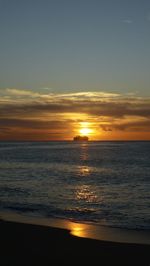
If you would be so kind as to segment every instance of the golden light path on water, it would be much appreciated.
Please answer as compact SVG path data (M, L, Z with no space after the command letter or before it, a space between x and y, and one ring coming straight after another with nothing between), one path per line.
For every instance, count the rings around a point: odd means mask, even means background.
M97 200L96 190L94 184L87 184L87 182L85 182L85 179L90 178L91 174L92 174L93 168L87 165L87 163L86 163L89 157L88 147L88 143L82 143L80 144L81 150L80 155L81 163L83 163L83 166L82 164L78 166L77 167L77 174L81 180L81 184L76 185L75 188L75 199L77 202L85 202L89 203L96 202ZM88 209L87 210L88 212Z
M105 171L112 171L108 168L97 167L91 164L90 161L91 156L88 142L84 143L76 143L78 148L79 163L76 165L72 165L75 172L74 179L72 194L76 203L72 206L68 206L75 211L79 211L80 216L80 210L83 214L87 211L86 215L90 215L90 211L92 211L92 204L96 202L100 205L103 201L105 202L108 193L103 193L102 187L98 189L98 187L92 178L95 173L99 176ZM141 233L136 231L117 229L109 228L109 224L107 224L107 221L103 221L103 226L88 224L79 223L71 218L68 220L64 220L33 217L28 218L24 215L21 219L18 214L18 220L24 222L35 224L39 224L68 229L71 235L81 237L94 238L94 239L118 241L118 242L123 241L123 242L140 243L143 241L143 243L150 243L150 236L148 239L148 234L143 234L143 230ZM14 218L10 216L10 220L17 219L16 213ZM81 215L77 221L81 220ZM9 215L7 215L7 219L9 219ZM86 205L86 208L82 207Z

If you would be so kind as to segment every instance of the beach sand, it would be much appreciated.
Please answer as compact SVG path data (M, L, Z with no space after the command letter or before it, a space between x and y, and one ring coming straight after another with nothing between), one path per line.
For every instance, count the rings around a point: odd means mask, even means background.
M150 245L144 244L119 243L97 240L74 236L70 234L69 230L42 225L36 225L24 223L0 220L0 240L1 244L0 255L0 266L16 265L18 266L43 265L103 265L101 266L110 265L133 265L150 266Z

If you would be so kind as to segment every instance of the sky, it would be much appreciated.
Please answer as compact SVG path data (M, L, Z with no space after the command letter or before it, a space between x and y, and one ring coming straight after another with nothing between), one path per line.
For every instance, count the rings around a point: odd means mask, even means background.
M90 140L150 140L150 0L25 0L0 0L0 132L0 140L71 140L74 135L85 134L89 136Z

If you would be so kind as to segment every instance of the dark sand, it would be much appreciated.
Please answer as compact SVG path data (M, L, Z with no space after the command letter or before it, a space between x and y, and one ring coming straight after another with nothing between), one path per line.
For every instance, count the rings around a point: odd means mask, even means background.
M1 244L0 255L0 266L9 265L17 265L21 266L28 265L68 265L114 265L133 265L150 266L150 245L119 243L82 238L70 235L68 230L45 226L6 221L0 220L0 240Z

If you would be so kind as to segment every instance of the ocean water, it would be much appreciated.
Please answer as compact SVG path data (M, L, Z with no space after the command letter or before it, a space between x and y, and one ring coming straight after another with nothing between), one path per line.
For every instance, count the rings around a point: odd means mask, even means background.
M0 210L23 214L30 216L57 218L68 219L79 222L95 224L111 227L115 227L133 229L150 229L150 142L71 142L0 142Z

